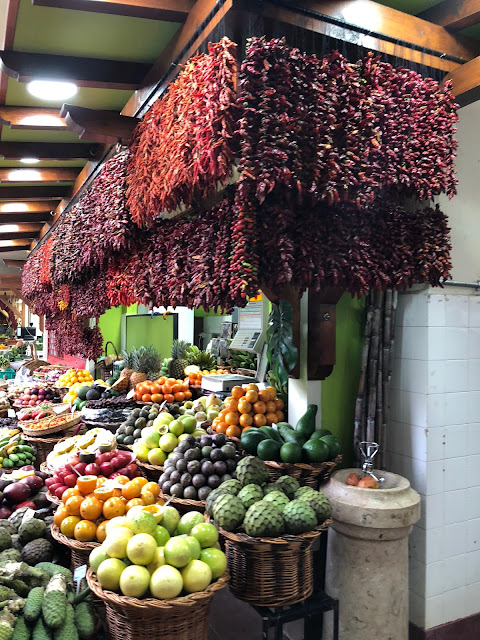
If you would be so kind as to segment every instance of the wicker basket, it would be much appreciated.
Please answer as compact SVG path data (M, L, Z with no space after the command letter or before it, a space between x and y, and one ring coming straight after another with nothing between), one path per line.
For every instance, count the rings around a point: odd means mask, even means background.
M111 377L113 373L114 362L118 360L118 353L113 342L109 341L105 343L104 355L104 359L97 368L100 370L101 379L105 381ZM116 356L108 356L108 349L109 345L111 345Z
M39 421L37 422L44 422L45 426L37 429L30 429L26 426L22 425L22 431L27 435L38 437L52 433L58 433L67 431L80 423L80 413L72 414L72 418L70 420L51 426L50 427L52 421L61 416L52 416ZM63 432L61 437L63 438Z
M136 464L142 472L145 477L150 481L157 482L164 469L162 466L151 465L147 463L142 462L135 460ZM129 447L127 445L125 448Z
M198 511L202 513L206 510L205 509L206 501L183 499L164 494L160 490L159 498L166 502L170 499L170 505L175 507L182 515L188 512L193 511Z
M342 455L340 455L333 461L314 464L298 463L294 464L269 461L264 462L268 468L270 481L275 482L280 476L287 475L296 478L301 486L307 486L318 489L321 484L327 481L330 475L333 471L342 461Z
M48 490L45 495L46 495L46 497L51 503L56 505L59 506L62 504L62 501L59 499L53 494L51 494Z
M253 538L243 533L234 533L218 528L224 539L230 579L230 590L239 599L257 606L268 606L273 607L290 605L305 600L313 593L313 560L312 547L319 536L329 528L330 519L312 531L297 535L286 535L276 538Z
M72 572L77 568L86 564L88 564L89 555L93 549L100 546L100 543L96 542L81 542L67 537L61 533L58 527L54 523L51 526L51 533L53 538L58 542L69 548L71 552L71 566Z
M86 428L82 425L76 425L65 432L61 433L61 437L43 437L37 437L23 434L22 439L36 449L36 457L35 464L39 466L46 461L48 455L53 449L56 444L63 438L86 433Z
M93 593L105 603L108 635L110 640L149 640L161 636L163 640L207 640L208 632L208 617L210 605L215 592L225 587L229 578L226 573L204 591L169 600L160 600L149 598L142 600L123 596L111 591L103 590L90 568L87 572L87 582Z
M55 474L55 470L51 467L48 466L46 461L40 464L40 471L49 475L52 476Z

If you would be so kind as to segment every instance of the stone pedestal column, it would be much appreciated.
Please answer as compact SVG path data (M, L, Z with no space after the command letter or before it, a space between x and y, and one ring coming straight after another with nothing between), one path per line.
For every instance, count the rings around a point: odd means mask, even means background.
M408 537L414 523L420 518L420 497L411 487L408 480L395 474L375 470L375 475L386 478L381 489L361 489L344 484L347 476L358 469L346 469L335 472L324 491L331 502L333 510L333 523L328 536L326 576L326 593L339 600L340 618L340 640L408 640ZM326 613L323 637L329 640L333 637L333 619Z

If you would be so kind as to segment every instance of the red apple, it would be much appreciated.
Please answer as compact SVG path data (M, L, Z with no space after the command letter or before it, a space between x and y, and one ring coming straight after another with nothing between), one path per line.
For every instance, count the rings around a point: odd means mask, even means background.
M57 498L60 499L61 499L63 494L68 488L67 486L63 485L56 489L54 493Z
M48 487L51 494L55 494L55 493L58 488L63 486L63 484L60 480L56 480L56 482Z
M98 476L100 473L100 467L95 463L91 463L86 466L85 471L85 475L93 475Z
M101 453L103 454L98 454L95 459L95 463L101 466L103 463L108 462L108 454L106 453Z
M1 508L0 506L0 519L6 519L10 517L12 513L12 511L8 508L6 506L2 506Z
M123 467L126 463L125 459L121 456L117 456L117 457L111 459L110 463L114 470L117 470Z
M64 477L64 483L67 487L71 488L75 487L77 481L77 477L79 477L75 474L71 474Z
M107 477L108 478L114 471L115 470L113 466L108 462L103 462L100 466L100 470L103 476Z
M57 478L55 477L50 477L45 480L45 485L49 488L53 485L57 483Z
M83 462L80 462L74 466L73 469L78 473L81 475L86 475L85 472L85 470L87 466L87 464Z
M110 451L103 454L106 456L106 460L108 461L112 460L116 456L118 452L114 451Z

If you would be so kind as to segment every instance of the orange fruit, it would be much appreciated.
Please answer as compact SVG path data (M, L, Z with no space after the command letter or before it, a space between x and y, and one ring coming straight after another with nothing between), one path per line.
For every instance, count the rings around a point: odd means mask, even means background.
M106 478L102 476L98 476L97 479L96 483L96 487L100 487L100 486L104 485L107 479Z
M164 396L164 400L168 403L173 403L175 400L175 398L173 394L165 393Z
M163 376L159 378L156 382L161 386L166 383L166 378Z
M276 405L274 401L270 400L266 402L266 413L275 413L276 411Z
M142 499L137 497L132 499L127 502L125 506L127 513L132 507L137 506L144 506L144 503Z
M141 400L142 398L142 402L151 402L152 398L151 394L147 393L145 394L143 394Z
M89 520L84 519L77 523L74 529L74 537L77 541L84 542L89 542L95 540L96 538L97 525L93 522Z
M277 397L274 401L276 406L276 410L283 410L285 405L283 400L278 398Z
M242 414L247 414L251 412L252 410L252 405L251 403L243 399L238 402L238 411Z
M62 495L62 500L64 503L71 497L77 495L81 495L80 491L75 487L74 488L70 488L66 489Z
M261 401L258 401L253 404L253 409L256 414L265 414L267 409L265 402Z
M69 498L65 503L65 507L70 516L80 516L80 511L81 505L85 497L78 495L74 495Z
M178 393L178 392L182 391L182 385L177 383L172 385L172 391L170 391L174 394Z
M105 501L111 497L113 496L114 490L110 488L103 486L99 486L94 490L93 495L97 500Z
M151 397L153 403L159 403L163 401L163 394L159 393L153 393Z
M80 514L83 519L93 521L99 518L102 513L103 504L100 500L95 497L88 497L83 500L80 507Z
M145 492L150 492L154 494L157 499L158 497L160 492L160 488L157 482L148 482L142 487L141 491L141 495L142 497Z
M231 393L232 397L236 399L242 398L245 394L245 390L241 387L240 386L236 386L232 388Z
M247 427L252 426L253 422L253 416L248 413L245 413L240 415L239 422L240 426L244 428Z
M225 422L229 425L238 425L239 420L239 416L238 413L231 411L233 412L228 412L226 416L225 417Z
M223 433L225 434L227 429L229 425L226 422L222 421L217 425L216 431L218 432L216 433Z
M91 476L82 476L77 479L77 487L80 491L80 492L84 494L88 494L93 492L97 486L97 476L89 475Z
M154 504L157 498L151 491L142 491L142 500L145 505L150 505Z
M141 487L145 486L148 482L149 481L145 478L140 476L140 477L135 478L130 482L132 482Z
M121 495L128 500L140 497L142 487L137 483L130 481L122 487Z
M184 393L185 398L184 396L185 401L186 400L190 400L192 398L192 394L190 390L186 391Z
M237 426L233 425L231 425L227 428L226 433L227 437L240 437L241 433L241 429Z
M163 385L162 386L162 392L164 395L167 394L171 394L172 392L172 386L169 384L165 384Z
M267 420L264 414L255 414L253 418L254 425L257 427L265 426L267 424Z
M253 383L248 383L246 387L247 390L252 390L258 393L259 389L257 385Z
M219 412L218 417L223 420L227 414L228 412L228 410L227 409L223 409Z
M185 399L185 393L181 391L179 392L174 393L174 397L176 402L183 402Z
M63 519L60 526L60 530L62 534L69 538L74 538L74 533L75 527L78 522L80 522L80 518L76 516L72 516L70 515Z
M127 476L123 475L119 475L121 476L117 476L115 479L116 484L124 485L131 481L130 480Z
M102 543L106 538L106 525L108 521L106 520L99 523L96 530L96 538L98 542Z
M121 498L113 497L107 500L103 505L103 516L109 520L115 517L122 516L126 513L126 507L124 503Z
M239 404L238 400L237 400L233 398L227 398L225 401L225 408L227 408L229 412L234 412L238 410Z
M69 516L68 512L65 507L61 506L59 506L56 511L53 518L53 521L56 526L60 528L61 524L63 520L64 519Z
M267 423L269 425L278 423L277 422L277 418L276 413L267 413L265 417L266 417Z
M276 422L280 422L284 421L285 417L285 416L283 412L284 411L279 410L275 411L276 417L277 418Z
M268 400L272 400L272 401L276 399L276 392L275 388L271 387L267 387L263 390L264 394L268 397Z
M249 389L247 391L245 395L245 399L252 404L258 401L258 395L257 391Z

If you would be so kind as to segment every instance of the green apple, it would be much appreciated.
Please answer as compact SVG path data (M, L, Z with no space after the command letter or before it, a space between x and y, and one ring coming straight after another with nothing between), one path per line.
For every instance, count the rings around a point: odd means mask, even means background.
M187 401L185 401L183 406L184 406L185 409L192 409L193 407L193 402L189 400Z
M161 522L163 527L167 530L170 535L172 535L176 528L180 519L179 513L173 506L167 506L163 508L163 516Z
M161 412L157 417L154 422L154 426L161 425L167 425L174 420L174 416L167 412Z

